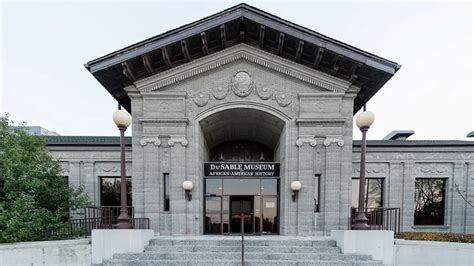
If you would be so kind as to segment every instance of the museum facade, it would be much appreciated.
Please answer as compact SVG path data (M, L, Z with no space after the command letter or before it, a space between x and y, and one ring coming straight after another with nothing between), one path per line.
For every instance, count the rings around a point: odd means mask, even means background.
M86 68L132 116L132 137L127 139L127 174L130 186L130 204L134 206L135 217L149 217L154 233L175 235L226 234L240 233L241 227L249 234L325 235L334 229L350 228L351 207L357 206L360 142L352 140L353 117L369 100L400 68L398 64L307 29L247 5L241 4L216 14L117 51L87 63ZM406 135L396 133L385 141L369 141L367 159L366 208L401 208L401 226L404 231L429 230L456 232L474 232L474 209L471 205L474 189L473 179L474 143L467 141L411 141L403 139ZM120 173L118 138L49 136L47 149L60 160L71 185L83 185L95 206L118 205L116 187ZM299 181L302 187L297 195L291 188L293 181ZM192 190L188 193L182 188L185 181L193 182Z

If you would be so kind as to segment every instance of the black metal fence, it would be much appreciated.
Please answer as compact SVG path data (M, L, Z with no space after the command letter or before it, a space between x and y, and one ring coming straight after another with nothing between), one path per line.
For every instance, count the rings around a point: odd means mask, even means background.
M72 219L65 223L63 227L55 228L39 231L38 235L40 239L69 239L90 236L93 229L114 229L117 222L117 218L120 213L120 207L110 206L103 206L99 207L88 207L83 209L84 218ZM134 218L134 207L128 207L128 212L131 218L132 226L135 229L150 229L150 222L148 218Z
M381 207L381 208L365 208L366 217L368 218L369 230L389 230L394 231L394 234L397 235L401 233L400 208L386 208ZM351 229L355 223L355 218L357 210L356 208L351 208Z

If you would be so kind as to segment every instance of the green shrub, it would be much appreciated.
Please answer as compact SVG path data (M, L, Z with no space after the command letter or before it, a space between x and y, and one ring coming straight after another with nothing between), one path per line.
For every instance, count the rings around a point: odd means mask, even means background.
M32 136L26 133L22 125L15 125L7 116L0 116L0 243L9 242L44 240L59 237L55 235L51 236L38 232L60 232L67 224L69 209L83 207L88 204L88 200L82 188L70 188L62 175L62 170L59 164L48 152L45 147L46 139L40 136Z
M433 241L453 242L470 243L474 243L474 234L465 234L447 233L425 232L404 232L406 233L402 233L397 237L399 238L407 240L412 240Z

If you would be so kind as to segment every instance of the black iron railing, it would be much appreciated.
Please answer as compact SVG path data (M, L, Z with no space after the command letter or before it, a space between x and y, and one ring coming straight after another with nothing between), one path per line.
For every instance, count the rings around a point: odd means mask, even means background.
M72 219L65 223L63 227L47 229L39 231L38 234L41 239L67 239L90 236L93 229L115 229L115 225L117 222L117 218L120 213L120 207L110 206L102 206L100 207L90 207L84 208L84 218ZM150 229L150 222L148 218L134 218L134 207L128 207L128 211L131 218L132 226L135 229Z
M401 233L400 212L400 208L386 208L380 207L382 208L366 208L365 210L366 216L368 219L369 230L389 230L394 231L394 234L397 235ZM351 229L355 222L355 218L357 210L356 208L351 208Z

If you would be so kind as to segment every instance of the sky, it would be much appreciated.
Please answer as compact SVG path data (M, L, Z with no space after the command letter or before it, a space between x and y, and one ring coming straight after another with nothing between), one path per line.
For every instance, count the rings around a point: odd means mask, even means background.
M210 15L237 4L241 1L86 1L7 1L0 3L0 113L8 113L15 122L25 121L32 126L42 126L63 135L117 135L118 131L112 121L111 116L118 104L84 67L84 63L132 44ZM403 66L394 76L367 104L367 109L375 113L375 121L368 133L368 139L381 139L393 130L414 130L415 134L409 139L465 139L469 131L474 131L473 44L473 5L468 2L368 2L352 1L348 2L246 1L246 3L280 17L361 49L398 63ZM360 132L354 129L354 139L360 139Z

